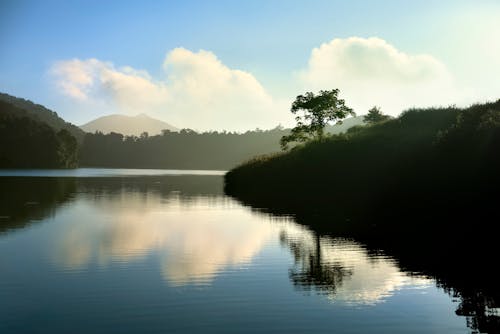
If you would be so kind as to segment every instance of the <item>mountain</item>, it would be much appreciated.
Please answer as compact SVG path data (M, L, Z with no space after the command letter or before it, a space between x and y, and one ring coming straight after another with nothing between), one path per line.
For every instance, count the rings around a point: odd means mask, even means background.
M65 129L76 138L78 142L82 141L85 133L78 127L70 123L59 117L57 113L41 105L32 102L28 100L12 96L4 93L0 93L0 101L3 101L17 108L11 110L17 110L18 117L26 117L36 122L41 122L46 124L52 128L56 132L62 129ZM15 113L11 115L16 115Z
M115 114L115 115L104 116L96 119L90 122L80 126L80 128L87 132L93 133L97 131L104 133L104 134L113 132L120 133L124 135L133 135L138 136L142 133L147 131L149 135L155 135L160 134L162 130L169 130L174 132L179 131L179 129L167 123L157 119L152 118L144 114L140 114L136 116L128 116Z

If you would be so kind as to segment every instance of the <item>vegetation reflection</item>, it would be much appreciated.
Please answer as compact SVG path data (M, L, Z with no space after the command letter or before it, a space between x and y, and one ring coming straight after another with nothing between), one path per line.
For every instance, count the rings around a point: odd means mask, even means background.
M380 302L391 296L395 291L405 286L418 287L424 287L429 285L430 281L422 277L412 276L401 271L394 260L387 256L377 253L371 253L360 244L352 240L327 236L322 236L308 229L296 226L281 230L280 239L281 243L289 248L294 257L295 264L289 273L291 281L298 290L307 292L314 291L337 302L341 302L352 305L372 305Z

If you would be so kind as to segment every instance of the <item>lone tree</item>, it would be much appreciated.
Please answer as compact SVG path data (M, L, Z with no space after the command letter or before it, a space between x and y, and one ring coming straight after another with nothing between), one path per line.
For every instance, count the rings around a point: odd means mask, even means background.
M297 96L291 107L291 111L296 117L297 125L291 130L291 134L282 137L280 143L283 150L287 150L289 142L304 142L312 139L321 140L324 138L324 128L330 122L340 120L350 115L356 116L352 109L346 106L344 100L338 98L339 90L335 89L329 91L325 90L320 91L318 95L308 92L303 95ZM304 113L297 115L301 110Z
M372 124L384 121L390 118L391 117L387 115L383 115L379 107L375 106L368 111L368 114L362 119L367 123Z

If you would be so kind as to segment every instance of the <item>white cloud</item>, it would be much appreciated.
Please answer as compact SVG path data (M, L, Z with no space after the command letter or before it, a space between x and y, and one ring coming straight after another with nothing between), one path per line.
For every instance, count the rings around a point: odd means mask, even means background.
M167 54L163 65L165 76L164 80L156 81L146 72L129 67L117 68L111 63L94 59L82 60L76 59L57 62L51 69L61 93L83 102L105 99L112 100L117 112L131 114L146 113L163 119L178 127L188 127L198 129L214 129L245 130L256 127L268 128L277 125L281 116L286 115L286 108L280 116L275 102L253 75L244 71L232 69L226 66L211 52L202 50L196 53L183 48L176 48Z
M65 95L81 100L86 100L88 97L88 90L93 86L96 69L100 68L102 63L95 59L91 59L84 61L77 59L70 60L57 62L52 68L51 73L55 76L61 78L57 83L58 86Z
M370 107L376 105L380 106L384 112L394 115L398 114L404 109L414 106L420 107L451 104L461 102L460 94L454 86L453 79L443 63L429 55L411 55L398 50L381 38L364 38L352 37L345 39L335 39L316 48L312 51L307 68L299 72L298 77L305 90L313 90L339 88L341 92L341 97L345 99L347 104L355 109L358 114L365 114Z
M66 60L55 63L51 71L61 92L75 100L77 107L86 106L90 110L100 106L105 106L101 113L121 113L134 114L145 113L164 120L180 128L186 127L198 130L221 129L242 131L255 128L271 128L280 123L290 127L293 123L289 108L294 97L305 92L339 88L346 103L362 116L374 105L380 106L385 113L396 115L410 107L444 106L452 104L463 105L482 100L482 96L493 97L492 89L474 89L472 83L457 85L460 81L451 74L446 65L431 55L406 53L380 38L367 38L351 37L343 39L334 39L313 49L307 64L295 77L288 77L286 99L280 99L271 95L251 73L226 66L212 52L203 50L195 52L182 48L176 48L167 53L163 63L163 74L160 79L154 78L147 72L130 67L117 67L112 63L94 59L82 60L78 59ZM477 83L482 80L468 80Z

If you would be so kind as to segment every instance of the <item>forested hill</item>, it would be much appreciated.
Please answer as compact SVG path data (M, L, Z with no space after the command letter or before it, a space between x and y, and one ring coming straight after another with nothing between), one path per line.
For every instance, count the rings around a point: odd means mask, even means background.
M4 101L0 100L0 168L72 168L77 166L77 142L74 136L72 136L68 130L64 129L56 130L38 119L30 116L29 112Z
M78 127L70 123L59 117L57 113L43 106L22 98L15 97L4 93L0 93L0 100L8 103L16 107L20 110L23 110L22 117L26 117L38 122L42 122L53 128L56 132L62 129L66 129L72 135L76 138L78 142L82 142L85 132Z

